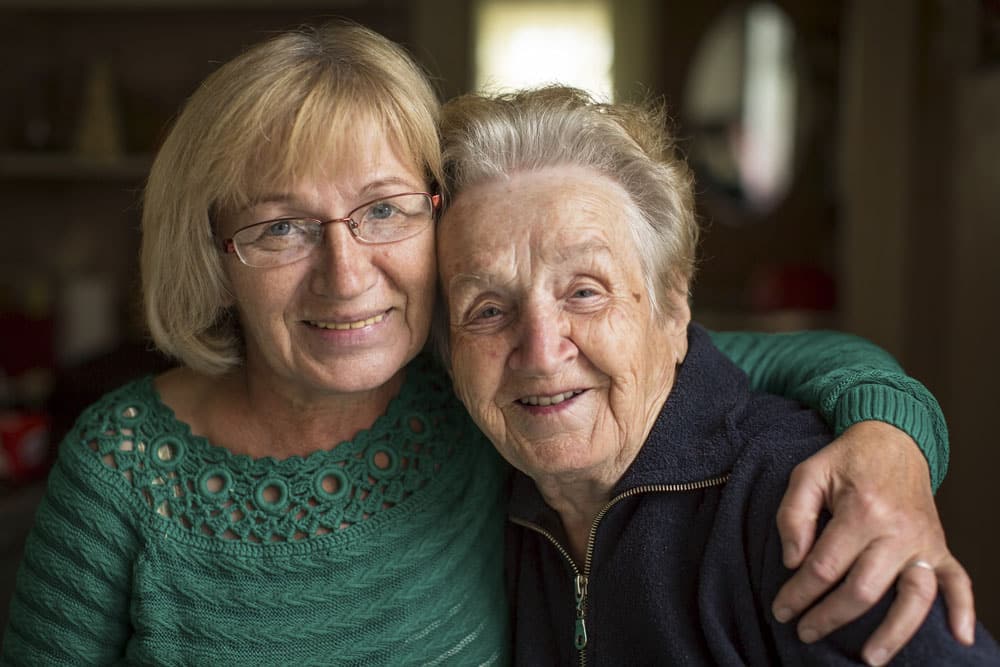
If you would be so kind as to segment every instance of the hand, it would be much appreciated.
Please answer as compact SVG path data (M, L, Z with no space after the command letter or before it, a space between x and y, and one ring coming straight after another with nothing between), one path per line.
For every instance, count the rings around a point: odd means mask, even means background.
M796 467L780 506L777 519L785 567L798 570L778 592L771 610L782 623L805 611L798 623L798 637L809 644L862 615L881 599L895 580L898 594L881 625L865 643L861 654L870 665L884 665L912 637L926 616L940 586L947 608L951 631L961 643L973 644L975 615L971 582L966 572L948 550L931 491L927 463L915 442L906 433L882 422L861 422L851 427L829 445ZM824 507L830 510L832 518L816 541L817 518ZM833 589L819 604L812 604Z

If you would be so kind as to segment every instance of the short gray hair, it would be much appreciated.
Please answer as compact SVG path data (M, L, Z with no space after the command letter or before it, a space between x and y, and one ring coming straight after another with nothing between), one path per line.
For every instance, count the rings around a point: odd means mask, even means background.
M458 97L443 105L441 126L446 202L454 199L467 188L480 183L502 179L518 171L531 171L556 166L586 167L621 185L632 205L626 216L639 252L650 300L659 315L667 315L668 294L686 293L694 275L699 228L694 211L693 174L677 150L663 104L611 104L597 102L584 91L564 86L553 86L493 96L474 94ZM440 303L434 332L442 351L447 350L446 329Z

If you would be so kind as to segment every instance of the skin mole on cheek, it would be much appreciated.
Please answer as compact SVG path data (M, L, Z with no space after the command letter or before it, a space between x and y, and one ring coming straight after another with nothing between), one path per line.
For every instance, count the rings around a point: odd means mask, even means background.
M641 293L635 292L637 293L632 293L633 298L637 304L641 301Z

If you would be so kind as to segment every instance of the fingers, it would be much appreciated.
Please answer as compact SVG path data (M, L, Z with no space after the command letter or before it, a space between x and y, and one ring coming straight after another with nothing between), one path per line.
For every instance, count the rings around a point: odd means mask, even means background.
M797 628L802 641L816 641L873 608L898 577L898 594L881 624L865 645L864 656L873 665L889 660L913 636L927 615L939 585L948 607L949 624L957 640L970 645L974 640L975 616L971 584L967 575L948 550L930 487L926 460L909 437L886 425L864 422L854 425L832 443L796 467L778 512L777 523L786 567L797 569L776 596L771 610L781 623L800 615ZM825 508L833 517L817 538L816 534L818 516ZM915 558L924 559L935 571L913 565Z
M813 545L819 515L824 506L825 499L823 486L826 476L816 471L809 465L810 459L796 467L791 476L788 488L783 497L777 513L777 525L782 544L784 566L790 569L797 568Z
M975 626L976 618L971 580L967 573L955 558L949 555L943 564L936 569L937 577L941 592L947 607L950 627L956 639L966 645L972 645L975 640Z
M886 664L910 639L920 627L936 596L937 588L937 578L934 570L912 565L901 571L897 585L898 594L882 623L866 642L862 649L862 657L868 665L878 666Z
M950 627L955 638L966 645L974 643L975 621L974 601L970 578L955 558L947 553L937 567L927 561L912 560L900 571L896 585L897 595L884 620L866 642L862 650L863 659L870 665L884 665L894 657L919 629L926 617L940 588L947 604ZM896 554L891 548L876 543L851 564L846 578L828 596L802 616L797 627L800 639L807 643L816 641L867 612L888 590L897 571ZM833 561L812 565L809 557L804 565L817 580L826 580L841 568ZM821 538L816 547L816 553L824 547Z
M785 622L805 611L843 578L868 545L870 537L858 530L851 530L852 523L841 517L835 517L828 524L801 566L781 588L775 598L772 608L776 618L781 622ZM803 641L813 641L823 635L819 630L829 625L825 615L832 608L821 605L818 609L820 615L812 617L825 622L806 626L818 633L814 639ZM868 569L852 575L866 582L873 578ZM889 586L897 568L893 569L882 590ZM800 623L800 633L804 627ZM840 608L834 605L833 610Z
M798 632L801 639L807 643L821 639L838 628L860 617L880 600L890 588L896 578L897 567L894 556L887 548L869 548L852 564L846 578L828 596L802 616L798 623Z

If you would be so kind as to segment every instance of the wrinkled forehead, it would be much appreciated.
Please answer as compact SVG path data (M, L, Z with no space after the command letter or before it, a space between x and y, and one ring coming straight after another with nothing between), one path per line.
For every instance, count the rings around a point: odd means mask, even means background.
M485 279L518 272L531 273L542 267L554 270L564 266L611 260L634 261L636 256L623 205L620 189L604 179L568 178L566 172L528 172L513 178L492 179L467 189L457 197L442 218L438 233L439 263L442 279L447 282L458 274L477 275Z
M462 243L449 245L448 252L462 252L468 245L488 245L490 239L512 242L531 237L537 242L543 239L551 240L554 251L560 251L560 247L573 244L573 240L584 234L591 235L614 234L627 229L626 211L632 206L628 196L619 184L589 169L571 166L556 166L531 170L527 169L481 179L465 188L454 197L442 217L439 229L441 237L455 236Z

